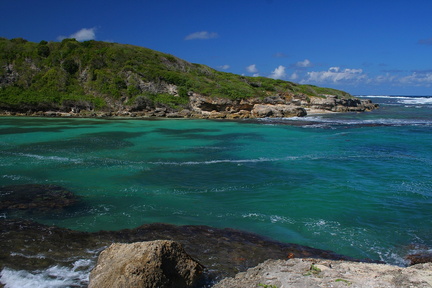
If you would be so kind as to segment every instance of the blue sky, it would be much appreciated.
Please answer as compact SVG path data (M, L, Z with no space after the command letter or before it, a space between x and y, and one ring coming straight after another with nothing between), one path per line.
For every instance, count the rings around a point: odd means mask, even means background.
M0 0L0 37L13 38L20 37L36 42L43 40L58 41L65 37L74 37L81 41L93 39L141 46L171 54L191 62L204 64L221 71L250 76L256 75L340 89L355 95L432 95L432 0L275 0L155 0L151 1L126 0L120 1L92 0Z

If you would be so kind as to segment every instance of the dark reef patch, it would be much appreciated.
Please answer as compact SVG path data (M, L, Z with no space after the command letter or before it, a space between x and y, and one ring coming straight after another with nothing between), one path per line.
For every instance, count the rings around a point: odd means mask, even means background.
M40 211L55 209L59 209L71 206L78 202L78 198L71 192L60 186L54 185L30 184L23 185L0 186L0 211L7 210L42 210Z

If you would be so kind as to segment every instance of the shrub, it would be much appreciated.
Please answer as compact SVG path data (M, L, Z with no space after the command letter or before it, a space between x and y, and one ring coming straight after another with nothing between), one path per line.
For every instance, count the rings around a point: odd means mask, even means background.
M79 65L72 59L67 59L63 61L62 66L65 71L72 75L76 73L78 70L79 69Z
M49 56L50 52L50 50L48 46L44 45L39 45L41 46L38 46L37 52L39 56L44 57L45 57L45 58Z

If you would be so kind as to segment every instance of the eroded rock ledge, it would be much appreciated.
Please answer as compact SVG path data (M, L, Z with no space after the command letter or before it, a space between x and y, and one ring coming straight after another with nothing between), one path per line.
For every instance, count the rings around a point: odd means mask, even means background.
M363 263L344 261L339 261L319 259L301 259L282 260L269 260L259 265L244 272L238 274L233 278L226 278L214 286L214 288L242 288L261 287L278 288L282 287L286 288L291 287L301 288L318 287L335 287L366 288L382 287L391 288L420 287L432 287L432 263L419 264L405 268L382 264Z
M38 111L34 109L30 109L26 112L8 111L0 111L2 115L23 116L71 117L133 117L144 118L155 117L178 118L221 119L267 118L300 117L306 116L310 112L316 113L335 112L361 112L370 111L378 108L378 105L373 103L369 100L354 98L342 98L334 95L309 96L302 94L298 94L286 93L264 98L252 98L233 100L226 98L216 98L201 95L197 93L194 93L189 96L189 103L185 109L176 109L166 106L154 106L150 103L141 103L132 107L120 106L117 111L109 111L101 112L90 110L84 107L73 107L66 111Z

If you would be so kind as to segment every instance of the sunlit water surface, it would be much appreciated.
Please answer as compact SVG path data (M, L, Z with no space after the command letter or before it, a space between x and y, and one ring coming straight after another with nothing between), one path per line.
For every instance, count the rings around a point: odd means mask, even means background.
M374 96L371 100L381 104L381 109L368 113L332 114L309 116L305 118L271 119L257 121L161 120L130 120L15 118L0 118L0 185L10 185L35 183L60 185L82 197L83 203L75 209L61 214L24 214L28 218L43 223L84 231L115 230L156 222L236 228L265 235L280 241L296 243L329 250L359 258L370 258L403 265L403 258L414 245L432 248L432 98ZM18 215L3 214L6 218Z

